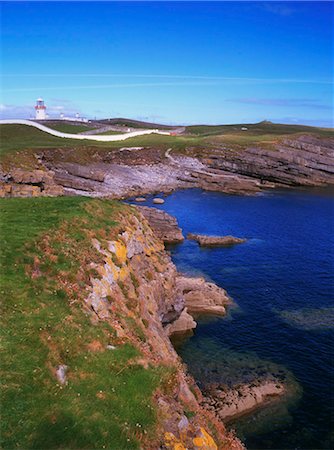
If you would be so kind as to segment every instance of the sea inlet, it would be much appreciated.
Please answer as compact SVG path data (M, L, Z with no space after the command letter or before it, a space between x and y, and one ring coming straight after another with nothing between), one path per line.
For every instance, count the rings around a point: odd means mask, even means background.
M210 382L220 383L228 387L274 375L282 377L291 387L290 395L249 414L230 420L226 426L233 428L249 449L333 449L333 390L334 372L333 368L334 312L333 298L334 190L326 189L275 190L256 196L235 196L196 190L178 191L166 197L164 204L157 207L175 216L184 232L212 235L230 235L247 238L247 242L236 246L216 248L201 248L194 240L186 240L181 244L170 247L172 258L181 273L203 276L224 288L235 302L227 317L219 318L200 317L195 334L177 346L177 350L200 386L204 388ZM146 206L154 206L151 198L147 198Z

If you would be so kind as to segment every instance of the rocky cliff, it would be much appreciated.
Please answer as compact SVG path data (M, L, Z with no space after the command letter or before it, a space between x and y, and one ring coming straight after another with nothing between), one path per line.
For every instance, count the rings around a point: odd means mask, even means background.
M177 449L187 448L202 449L242 449L240 442L227 433L222 425L200 407L201 394L190 377L185 374L182 364L172 346L168 337L174 324L185 311L187 300L184 294L185 279L180 280L174 265L165 251L162 241L155 236L144 217L134 207L131 214L124 215L120 226L120 230L115 239L102 241L92 237L92 244L103 259L103 263L94 266L97 276L91 279L91 284L85 302L97 321L106 321L116 330L118 339L133 342L142 354L140 363L147 367L151 364L160 364L174 370L173 385L168 394L161 392L156 394L156 399L163 447ZM197 287L187 287L187 295ZM187 418L186 411L192 411L191 419ZM209 428L214 426L214 434Z

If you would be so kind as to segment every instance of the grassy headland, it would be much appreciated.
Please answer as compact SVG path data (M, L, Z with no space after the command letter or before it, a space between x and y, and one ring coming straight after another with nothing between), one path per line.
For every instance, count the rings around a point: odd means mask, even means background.
M128 207L116 202L66 197L65 198L1 199L1 229L2 365L2 422L2 448L48 449L55 448L101 448L126 449L139 448L142 441L153 436L156 419L154 407L151 400L155 389L162 386L169 372L158 367L145 369L139 364L127 364L138 356L138 350L130 343L118 343L115 350L105 350L107 345L117 342L115 332L107 322L92 323L89 315L82 307L82 299L86 294L84 287L91 273L87 263L98 262L99 257L91 246L90 241L92 234L102 240L111 236L117 231L117 219ZM69 366L68 386L62 386L55 377L55 368L59 363Z
M135 137L125 141L105 142L59 138L29 126L21 125L0 125L0 158L4 168L15 165L32 169L36 164L35 151L46 149L63 149L65 161L69 155L71 161L76 161L80 163L88 163L93 155L101 155L102 160L104 155L113 150L122 147L146 147L164 150L171 148L178 152L190 154L195 151L197 155L208 150L221 148L242 149L248 146L262 146L272 148L286 137L296 137L302 134L312 134L325 138L334 136L334 129L329 129L295 125L274 124L270 122L263 122L256 124L219 125L215 126L202 125L186 127L185 132L178 135L162 135L154 134ZM114 134L114 132L108 132L105 134ZM72 126L81 128L77 124Z

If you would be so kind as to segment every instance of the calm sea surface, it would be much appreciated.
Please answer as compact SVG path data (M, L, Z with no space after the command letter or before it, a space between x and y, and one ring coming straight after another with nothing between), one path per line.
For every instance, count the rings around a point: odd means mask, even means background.
M202 275L225 288L238 306L231 309L227 318L201 319L194 335L179 346L178 351L201 386L211 379L231 385L271 371L287 373L297 388L289 400L264 409L229 424L244 441L249 449L333 449L333 382L334 306L333 302L334 246L334 191L330 189L313 190L273 191L254 197L236 196L192 190L178 191L167 197L164 205L158 207L177 217L185 235L189 232L217 235L232 235L249 239L246 243L227 248L202 249L194 240L170 248L173 260L180 271L191 274ZM152 201L148 198L147 205L152 206Z

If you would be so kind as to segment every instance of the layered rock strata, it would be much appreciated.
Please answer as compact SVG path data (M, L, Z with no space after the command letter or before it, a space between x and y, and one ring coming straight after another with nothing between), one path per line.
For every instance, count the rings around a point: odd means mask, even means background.
M292 139L285 139L280 143L276 144L275 149L251 148L233 152L223 149L217 154L212 154L207 162L210 168L239 174L256 178L262 183L269 181L289 186L315 186L334 183L334 139L328 139L318 138L314 136L307 135Z
M52 172L52 186L58 185L59 193L55 194L50 191L50 195L60 195L62 189L68 194L78 194L94 197L103 196L120 199L162 192L168 192L182 188L201 188L205 190L237 194L253 194L269 188L286 186L317 186L334 184L334 139L306 135L282 140L273 144L271 148L256 147L240 148L236 147L230 148L223 144L209 143L201 150L189 148L185 149L185 154L176 153L171 148L166 151L160 148L124 147L106 152L96 148L82 149L84 159L78 150L74 156L74 150L65 148L45 150L36 155L36 164L46 173ZM16 190L7 187L13 183L10 170L2 175L3 184L0 192L2 196L17 196ZM19 183L31 186L37 178L33 177L34 181L27 181L34 170L25 170L25 180ZM28 188L27 195L46 195L42 186L41 190Z
M42 170L38 169L29 171L17 168L6 174L2 174L0 184L0 197L27 197L50 196L59 196L64 194L64 187L56 183L54 178L55 172L48 170Z

